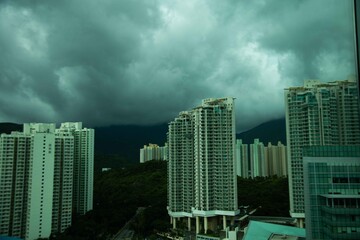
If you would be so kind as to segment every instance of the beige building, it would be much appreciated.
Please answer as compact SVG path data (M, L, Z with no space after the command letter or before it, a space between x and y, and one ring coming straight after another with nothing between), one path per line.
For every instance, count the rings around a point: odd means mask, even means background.
M280 176L287 176L287 157L286 146L285 146L279 141L277 145L273 145L269 142L267 146L265 147L264 148L265 161L266 169L266 175L269 176L275 175Z
M264 144L257 139L254 139L254 143L250 144L250 177L254 178L255 177L264 176L268 176L267 173L268 172L266 168L265 151Z
M144 145L144 147L140 149L140 163L142 163L153 160L167 160L168 148L167 143L164 144L166 145L161 147L156 144L149 143L148 145Z

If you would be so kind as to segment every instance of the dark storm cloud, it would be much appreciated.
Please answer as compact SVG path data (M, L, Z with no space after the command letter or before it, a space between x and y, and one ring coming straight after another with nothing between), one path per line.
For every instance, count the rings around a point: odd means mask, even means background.
M71 1L56 1L5 1L0 4L0 121L26 122L31 121L84 121L87 125L130 124L154 124L168 121L176 116L178 112L198 105L202 98L230 96L236 97L238 131L283 115L283 89L289 86L300 85L305 78L319 78L325 80L344 79L354 72L351 17L351 9L349 1L248 1L133 1L122 1L108 0L99 2L86 0Z

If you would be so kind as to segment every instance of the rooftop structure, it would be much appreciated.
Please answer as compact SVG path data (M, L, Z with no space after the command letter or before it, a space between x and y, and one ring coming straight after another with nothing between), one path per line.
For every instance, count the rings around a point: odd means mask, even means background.
M250 222L245 233L243 240L276 240L280 239L293 240L305 240L305 229L294 227L275 224L255 221L250 221Z

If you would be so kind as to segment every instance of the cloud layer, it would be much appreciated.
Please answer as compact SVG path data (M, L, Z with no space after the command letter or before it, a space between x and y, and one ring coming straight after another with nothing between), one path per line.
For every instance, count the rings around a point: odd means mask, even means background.
M238 131L252 127L264 121L284 116L283 89L289 86L301 85L304 79L317 78L325 81L343 79L355 72L351 2L334 0L254 1L179 0L173 1L147 0L130 0L126 1L108 0L101 1L89 0L38 1L27 3L23 1L3 1L0 6L0 121L25 122L47 122L82 121L91 126L100 126L114 124L140 124L145 125L167 122L175 117L179 111L189 109L199 104L203 98L229 96L236 97Z

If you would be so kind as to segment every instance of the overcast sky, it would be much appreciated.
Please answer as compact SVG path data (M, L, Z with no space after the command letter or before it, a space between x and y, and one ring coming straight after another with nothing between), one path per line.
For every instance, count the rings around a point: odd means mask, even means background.
M203 98L231 96L236 98L236 119L238 132L284 115L283 89L290 86L302 85L304 79L341 80L354 73L354 57L352 15L350 1L326 0L260 0L256 1L182 0L111 0L11 1L1 0L0 8L0 122L46 122L83 121L86 126L101 126L121 124L136 124L147 125L167 122L176 117L179 112L198 106Z

